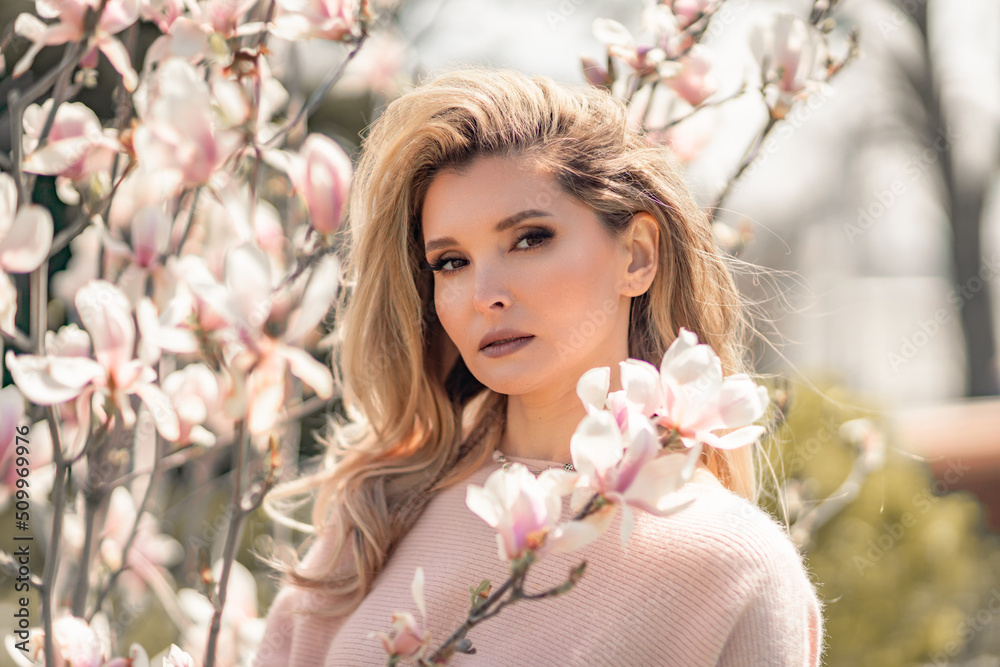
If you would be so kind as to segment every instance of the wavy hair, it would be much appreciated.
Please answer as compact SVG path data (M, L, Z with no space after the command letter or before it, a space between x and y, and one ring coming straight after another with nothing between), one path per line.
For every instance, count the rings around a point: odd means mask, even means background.
M717 247L707 215L695 202L670 151L650 144L629 122L625 104L601 89L560 85L548 78L477 68L465 68L438 76L392 102L370 128L355 175L348 214L345 267L349 294L338 306L339 350L336 364L350 419L332 425L328 451L334 462L327 471L294 483L294 492L315 491L313 525L341 536L325 570L306 574L295 565L284 568L291 584L327 589L339 601L329 614L347 614L361 602L392 552L436 492L469 476L488 460L503 430L507 397L483 386L472 376L435 315L432 272L422 271L421 210L430 183L441 170L461 169L480 157L527 157L544 164L564 191L593 209L610 233L623 234L637 212L648 212L658 222L660 263L649 290L632 301L629 329L629 356L657 364L681 326L693 331L716 350L727 373L744 372L746 319L726 255ZM758 487L751 448L725 451L706 448L708 468L730 489L755 501Z

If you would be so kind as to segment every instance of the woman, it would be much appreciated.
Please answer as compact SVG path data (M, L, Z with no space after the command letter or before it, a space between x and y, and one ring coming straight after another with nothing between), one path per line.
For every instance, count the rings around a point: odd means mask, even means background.
M417 565L426 572L427 625L437 647L464 621L469 607L468 587L486 577L497 584L508 577L507 564L497 558L494 531L465 507L465 489L512 460L535 472L570 462L570 436L586 412L574 389L587 369L608 365L615 388L619 361L631 357L657 364L682 326L715 348L728 374L742 370L744 322L738 294L706 220L665 149L650 146L629 124L624 105L600 90L561 87L548 79L507 72L461 70L441 76L391 103L367 137L353 187L348 223L352 234L347 271L354 290L337 318L342 334L339 363L351 422L335 429L331 445L335 468L292 489L317 488L313 514L317 538L302 562L287 569L286 585L275 600L257 658L258 665L383 665L387 655L371 633L388 629L394 611L415 612L409 589ZM532 568L528 585L541 590L560 584L572 566L585 559L588 569L573 591L561 597L515 604L469 633L476 655L455 655L454 665L818 665L822 642L820 607L797 552L781 528L751 504L757 492L752 449L707 450L693 480L676 493L696 502L666 519L640 513L625 550L615 527L576 554L547 556Z

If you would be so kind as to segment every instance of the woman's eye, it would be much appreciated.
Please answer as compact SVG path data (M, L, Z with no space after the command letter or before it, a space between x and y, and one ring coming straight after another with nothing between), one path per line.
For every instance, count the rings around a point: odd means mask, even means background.
M431 270L437 273L441 272L448 273L456 271L464 266L465 259L454 257L439 258L435 263L429 265Z
M540 245L552 237L553 233L547 230L532 230L522 235L519 239L515 247L519 249L527 249Z

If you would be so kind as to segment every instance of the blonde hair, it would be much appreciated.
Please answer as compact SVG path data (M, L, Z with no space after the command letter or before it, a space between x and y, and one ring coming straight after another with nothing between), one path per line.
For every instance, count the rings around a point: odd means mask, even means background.
M420 270L423 258L420 224L423 200L432 179L444 169L460 169L483 156L535 158L548 167L562 189L593 209L611 234L625 233L634 214L647 211L658 222L660 264L649 291L633 299L630 317L629 355L657 364L681 326L693 331L719 354L727 373L743 372L745 318L726 256L718 248L707 216L694 201L669 150L651 145L630 125L624 103L597 88L560 86L548 78L468 67L441 75L392 102L372 127L355 174L349 211L346 274L353 291L337 310L340 330L339 369L351 420L333 426L329 446L335 465L296 488L317 488L312 520L319 530L335 530L342 536L324 571L307 575L294 566L286 569L292 584L323 587L339 600L329 614L346 614L362 601L393 550L438 490L462 480L486 463L502 432L507 397L485 388L469 372L435 316L432 273ZM707 465L725 486L754 501L758 486L750 447L734 451L706 450Z

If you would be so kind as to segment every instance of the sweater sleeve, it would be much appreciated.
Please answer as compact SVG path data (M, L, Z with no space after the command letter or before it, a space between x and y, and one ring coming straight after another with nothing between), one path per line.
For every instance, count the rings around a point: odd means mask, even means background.
M775 667L819 667L823 648L823 620L819 601L796 549L789 539L777 535L765 545L769 554L765 570L761 572L751 594L745 599L721 653L718 665L722 667L753 667L766 664Z

